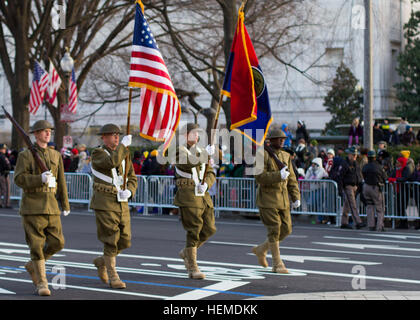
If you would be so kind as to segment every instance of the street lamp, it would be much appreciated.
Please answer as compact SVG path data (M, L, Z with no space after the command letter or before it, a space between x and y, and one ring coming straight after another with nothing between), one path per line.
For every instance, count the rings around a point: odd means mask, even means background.
M69 52L69 48L67 46L66 51L66 52L60 62L60 65L63 71L68 74L72 72L74 65L74 61Z
M74 61L69 52L69 48L67 47L64 55L60 62L60 65L65 77L64 85L65 93L66 101L65 99L65 104L68 109L69 97L69 82L70 78L74 65ZM66 135L68 135L68 125L66 125Z

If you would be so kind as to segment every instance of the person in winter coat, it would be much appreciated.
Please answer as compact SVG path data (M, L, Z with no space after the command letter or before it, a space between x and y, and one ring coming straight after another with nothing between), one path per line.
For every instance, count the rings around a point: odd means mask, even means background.
M322 185L318 182L314 182L310 184L309 193L307 199L308 206L311 211L319 212L323 212ZM323 167L323 163L321 158L316 158L312 160L311 167L307 170L305 178L307 180L319 180L329 177ZM326 220L324 216L317 216L318 223L321 223Z
M407 125L406 127L406 131L401 135L401 143L407 146L410 146L414 144L416 139L415 135L411 126Z
M301 120L300 119L297 123L296 137L296 141L298 141L301 139L302 139L307 143L309 143L310 139L309 141L310 137L308 131L307 131L305 123Z
M326 163L325 170L327 173L329 175L333 166L333 160L335 156L335 151L332 149L328 149L327 154L327 161Z
M363 136L363 130L361 126L360 127L360 122L359 118L355 118L352 123L349 130L349 140L348 144L349 148L355 144L355 145L359 145Z
M286 139L284 143L284 147L291 147L292 145L292 141L293 137L292 134L289 129L288 125L285 122L280 129L285 133L286 137Z
M409 185L405 184L405 182L409 181L415 171L411 171L411 166L407 166L408 158L402 157L398 157L395 168L391 175L388 179L389 182L394 184L394 189L396 193L396 198L395 205L394 209L397 216L406 217L406 210L410 195L409 190ZM408 222L406 218L401 219L397 225L397 228L408 228Z
M295 151L297 158L296 163L297 167L302 168L306 167L305 166L305 154L307 153L307 149L305 140L302 138L298 140L298 144L296 148L295 147Z
M142 153L138 150L134 152L134 156L132 160L134 171L136 175L140 175L141 173L142 163L141 159Z

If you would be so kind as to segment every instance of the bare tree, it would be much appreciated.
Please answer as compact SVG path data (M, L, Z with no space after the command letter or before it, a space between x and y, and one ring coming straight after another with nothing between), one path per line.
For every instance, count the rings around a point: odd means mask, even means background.
M47 66L50 58L56 67L62 79L66 78L58 67L66 47L70 47L70 52L75 61L75 67L78 73L77 86L80 91L89 73L95 64L106 56L131 45L131 38L132 32L126 28L134 19L134 6L132 1L124 0L77 0L65 1L66 7L66 28L55 30L52 23L52 16L55 0L12 0L0 2L0 56L3 68L10 86L14 116L24 129L29 129L29 114L27 107L29 100L29 72L34 60L44 61ZM58 108L47 103L48 109L54 120L56 130L55 135L55 141L58 146L62 146L62 138L65 133L66 127L64 123L60 121L61 117L60 106L66 102L65 85L58 91ZM12 136L12 147L17 148L23 147L23 142L14 130Z

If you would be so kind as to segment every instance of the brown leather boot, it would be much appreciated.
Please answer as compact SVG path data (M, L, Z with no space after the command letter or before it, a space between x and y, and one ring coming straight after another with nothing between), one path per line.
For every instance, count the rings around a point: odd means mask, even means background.
M288 271L280 257L279 241L275 242L269 242L269 245L272 256L272 270L274 273L289 274L289 271Z
M120 280L120 279L117 272L116 271L116 257L112 257L104 255L103 257L109 280L109 283L112 288L119 289L124 289L126 288L126 284Z
M264 267L268 267L268 263L266 259L266 255L269 249L269 244L267 239L266 241L259 245L252 248L252 252L257 256L259 264Z
M203 279L205 278L205 274L200 271L197 264L196 260L197 254L197 248L195 247L189 247L184 249L184 253L186 257L188 265L188 269L187 267L189 278L196 279Z
M98 257L93 260L94 265L97 267L98 275L100 279L103 283L108 283L109 280L107 272L107 269L105 265L104 257L102 256Z
M182 249L179 253L179 255L184 261L185 268L188 270L188 261L186 255L184 251L186 249Z
M31 277L33 283L35 287L37 287L39 280L35 272L33 262L32 260L31 260L27 262L24 267L26 267L25 268Z
M32 263L36 277L40 280L37 284L37 292L39 296L50 296L51 294L50 290L48 288L48 282L46 276L45 264L45 260L33 260Z

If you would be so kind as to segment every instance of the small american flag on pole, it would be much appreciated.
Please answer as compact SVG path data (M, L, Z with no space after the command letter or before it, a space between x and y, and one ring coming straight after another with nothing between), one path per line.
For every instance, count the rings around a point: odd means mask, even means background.
M29 110L34 116L42 103L44 99L45 92L48 86L49 75L41 66L37 61L35 61L31 91L30 90Z
M47 98L48 102L56 107L57 107L58 103L57 100L57 93L61 85L62 81L51 60L50 59L49 74L49 81L48 85Z
M70 78L69 89L69 97L68 110L74 114L76 113L77 109L78 96L76 79L75 75L75 71L73 67L72 73Z
M173 86L168 70L144 15L144 8L141 0L136 0L136 12L129 81L129 87L141 88L140 101L141 108L140 117L140 135L145 138L150 140L164 142L164 150L166 150L170 143L178 126L181 113L181 107Z

